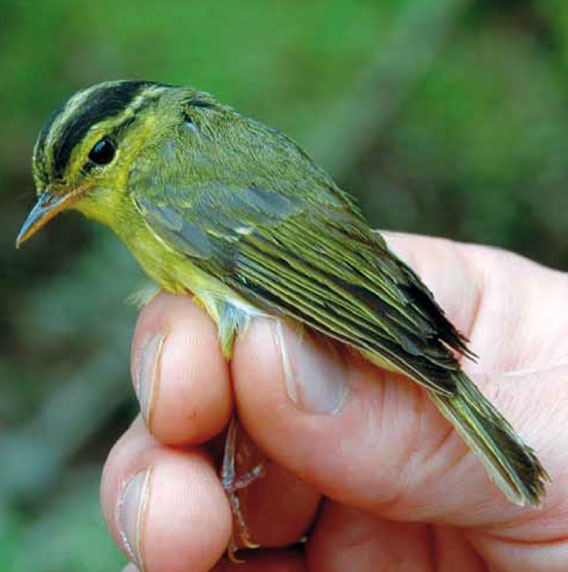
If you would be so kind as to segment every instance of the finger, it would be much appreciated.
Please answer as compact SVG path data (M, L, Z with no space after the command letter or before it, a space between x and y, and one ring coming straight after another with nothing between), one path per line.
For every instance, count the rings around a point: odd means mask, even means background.
M162 447L149 434L139 418L114 447L105 466L101 488L101 497L103 512L115 541L140 570L155 572L208 571L223 554L229 541L231 530L231 513L226 497L210 460L198 449L179 451Z
M224 557L210 572L307 572L303 556L298 550L283 550L276 553L268 553L264 552L254 553L247 553L245 561L237 563L231 562ZM132 564L128 564L121 572L140 572L136 566Z
M227 365L220 351L215 326L204 310L195 304L188 295L175 295L160 293L141 312L135 332L132 353L132 376L144 419L152 434L163 443L174 444L197 444L206 441L221 431L228 421L232 407L232 397Z
M278 462L303 477L327 495L341 502L373 510L380 516L407 520L434 519L450 524L475 525L518 517L519 509L509 504L488 478L482 466L417 385L399 376L378 370L352 354L330 349L329 344L305 335L301 337L275 321L259 319L237 344L232 365L234 382L241 420L256 441ZM493 401L537 450L544 448L547 433L535 432L535 415L543 415L543 409L530 411L518 404L532 404L534 387L527 385L502 387ZM451 269L451 273L472 272L456 262ZM462 305L476 303L462 297ZM555 430L562 432L560 424Z
M151 468L153 482L157 478L153 475L160 474L159 486L168 487L168 479L173 479L174 488L170 494L175 495L175 488L183 476L191 492L213 489L209 496L213 498L221 485L208 459L205 467L213 472L193 470L182 474L184 451L176 451L163 447L149 435L142 421L138 419L116 445L108 459L105 468L101 496L103 511L118 543L132 558L133 548L138 545L136 540L125 541L126 519L119 516L121 506L131 506L121 501L129 488L128 483L134 478L142 479L142 471ZM267 547L289 545L302 536L310 525L317 510L320 494L313 488L280 467L268 461L263 478L257 480L240 494L245 520L253 541ZM187 493L182 504L174 502L158 504L154 512L155 528L161 531L164 541L162 547L174 547L179 543L185 544L183 550L189 554L188 559L197 550L193 543L198 542L191 528L180 530L175 524L175 518L182 519L190 499ZM196 450L188 450L189 462L192 467L199 461L198 469L203 462L203 455ZM218 516L222 517L226 508L226 496L223 490L223 506L216 508L212 500L208 508L213 511L221 511ZM240 442L239 447L239 458L249 450L247 444ZM211 524L216 534L223 534L223 530L216 524ZM177 464L172 468L172 455ZM204 507L196 505L200 513ZM129 534L136 537L136 531ZM185 547L188 538L190 545ZM201 518L196 514L195 519Z
M353 561L358 563L357 572L372 572L416 570L430 570L430 553L428 529L426 525L402 523L388 523L357 510L341 506L334 503L327 503L321 513L316 530L309 540L307 548L307 560L311 568L323 572L333 572L351 569Z
M271 552L265 551L260 551L256 553L251 552L247 552L245 556L246 560L241 563L233 563L224 558L211 572L307 572L307 568L305 564L303 555L300 550L289 549Z
M243 478L256 468L262 465L262 476L237 493L247 530L253 542L264 547L278 547L287 546L294 543L306 533L315 517L321 497L319 491L280 466L265 458L240 427L236 447L235 472L237 478ZM240 547L238 528L236 528L234 538Z
M141 410L145 410L144 401L150 402L145 419L151 433L163 443L183 445L199 443L221 431L229 417L232 399L227 364L220 351L215 325L202 309L185 296L176 296L161 293L142 312L137 326L133 347L134 379L141 379L139 385L153 384L153 390L138 389L137 393L141 395ZM240 493L248 527L254 541L265 546L281 546L297 540L309 525L317 508L320 496L317 491L282 469L272 464L267 466L266 476Z
M460 572L481 572L487 568L465 539L453 531L422 524L393 522L383 520L361 511L333 503L326 503L320 515L317 526L308 543L306 552L309 568L321 572L332 572L352 569L354 561L358 563L357 572L390 572L414 570L455 570L458 562Z
M254 542L266 548L287 546L296 542L304 535L311 525L316 515L320 501L321 495L317 489L301 480L291 473L269 461L265 466L264 476L239 493L240 502L244 509L245 522Z

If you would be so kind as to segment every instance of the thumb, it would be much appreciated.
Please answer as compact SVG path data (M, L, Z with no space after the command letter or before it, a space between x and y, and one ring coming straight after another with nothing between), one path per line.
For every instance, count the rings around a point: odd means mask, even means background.
M240 419L255 442L275 461L313 485L325 495L339 502L367 510L384 518L442 522L446 524L474 526L487 522L509 521L524 510L511 504L489 479L481 463L437 410L423 389L402 376L377 369L352 353L331 346L328 342L306 334L301 335L279 322L263 320L256 322L235 350L233 372ZM568 370L542 374L536 383L533 373L527 377L506 375L489 379L487 394L525 438L541 452L550 453L551 444L546 438L551 434L562 435L562 416L543 415L554 392L566 402L568 396L562 380ZM566 451L567 443L553 445ZM548 465L552 454L542 460ZM557 428L550 428L555 418Z
M450 524L477 525L490 513L494 519L512 519L521 509L511 505L491 482L480 462L435 407L424 390L403 376L377 369L346 347L336 346L321 337L299 333L276 320L257 320L235 346L232 372L240 418L254 440L274 459L333 499L393 519L438 521ZM532 447L540 451L550 447L550 427L542 428L546 403L552 399L555 375L537 388L532 381L505 382L500 356L517 348L516 356L505 354L508 362L524 363L523 338L503 348L502 340L517 340L520 328L511 331L509 313L496 311L500 304L495 294L507 295L500 282L494 289L490 277L503 275L507 268L511 279L521 272L529 294L532 290L557 292L559 279L538 266L521 262L510 254L433 239L392 235L388 241L418 262L419 270L458 329L471 334L482 358L471 377ZM517 297L531 327L529 316L540 316L542 312L527 313L529 296L520 287ZM539 392L541 408L535 406L534 392ZM541 460L552 473L548 458L541 454ZM487 311L483 311L484 295L488 297ZM532 324L540 331L540 317ZM482 315L483 327L474 327ZM502 304L503 308L513 311L511 304ZM479 268L483 268L484 279L480 280ZM559 396L567 393L560 385ZM563 433L559 422L557 433Z

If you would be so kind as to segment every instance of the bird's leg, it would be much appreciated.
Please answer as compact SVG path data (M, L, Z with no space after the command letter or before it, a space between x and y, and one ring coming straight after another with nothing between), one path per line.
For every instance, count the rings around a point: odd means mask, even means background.
M235 562L241 562L236 558L235 553L239 546L243 546L247 548L256 548L260 546L252 542L241 509L237 492L246 488L253 482L264 474L264 461L262 461L251 470L243 475L237 476L236 466L237 452L238 421L235 413L230 421L225 442L223 460L221 472L221 481L230 503L233 516L234 527L231 540L227 550L229 558Z

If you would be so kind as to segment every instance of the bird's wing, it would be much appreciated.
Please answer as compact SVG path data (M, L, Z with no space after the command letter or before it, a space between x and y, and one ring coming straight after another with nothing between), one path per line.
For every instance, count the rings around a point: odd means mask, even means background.
M271 312L290 316L365 353L380 357L418 382L439 393L452 394L455 390L454 374L460 368L448 348L467 353L464 340L448 321L428 290L414 273L391 253L381 237L372 233L364 221L339 201L316 204L303 199L257 187L212 189L204 185L201 189L192 189L191 197L182 191L165 186L157 195L148 192L135 194L134 200L152 231L177 250L185 253L194 263L233 289L252 304Z

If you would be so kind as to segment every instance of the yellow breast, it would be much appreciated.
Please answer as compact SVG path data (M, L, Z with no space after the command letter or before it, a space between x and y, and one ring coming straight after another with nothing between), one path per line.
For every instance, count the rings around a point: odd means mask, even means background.
M191 293L194 297L206 310L213 319L219 324L220 310L227 302L239 308L251 316L260 314L259 310L253 307L234 291L219 280L203 271L187 256L174 250L145 224L140 225L126 233L120 233L122 238L134 255L147 275L163 289L173 293Z

